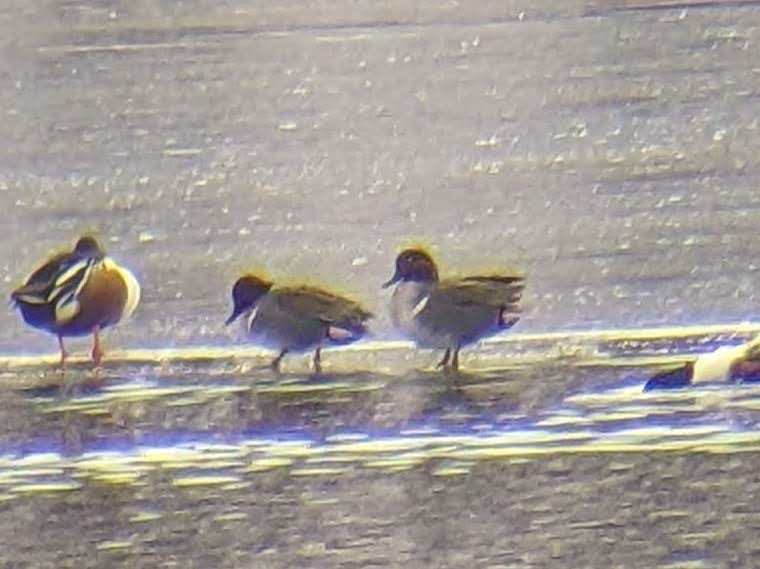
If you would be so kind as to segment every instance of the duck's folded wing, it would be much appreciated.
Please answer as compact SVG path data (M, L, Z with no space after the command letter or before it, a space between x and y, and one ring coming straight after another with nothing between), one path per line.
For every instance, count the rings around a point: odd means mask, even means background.
M56 310L61 309L76 302L76 297L84 286L95 263L94 259L83 259L69 255L62 255L52 259L32 274L24 285L15 290L11 296L13 301L18 303L56 306Z
M438 300L461 306L476 305L498 308L508 312L519 311L519 305L525 285L524 277L517 275L490 275L486 276L471 276L455 280L443 281L436 291L441 296Z
M357 303L344 297L313 287L299 287L297 288L281 289L277 296L280 309L288 311L302 319L317 319L332 327L344 329L356 334L361 334L365 332L364 322L373 316Z

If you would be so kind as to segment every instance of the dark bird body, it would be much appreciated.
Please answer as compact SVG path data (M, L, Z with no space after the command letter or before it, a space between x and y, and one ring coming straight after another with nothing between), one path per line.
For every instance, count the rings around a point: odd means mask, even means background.
M355 342L366 334L366 322L372 315L354 301L319 288L309 286L287 287L275 287L270 283L252 275L246 275L238 280L233 288L234 310L227 322L229 324L241 315L246 315L245 328L251 339L257 344L277 351L279 354L272 363L273 368L278 369L282 358L288 353L315 349L314 360L315 371L321 372L321 346L326 345L337 345Z
M96 364L100 363L103 354L99 339L100 330L113 325L130 316L139 302L140 294L139 284L131 272L116 263L105 254L96 240L90 237L82 237L72 251L58 254L50 258L31 274L24 284L12 293L11 298L27 324L54 334L58 337L61 354L61 363L64 364L67 355L63 343L63 337L94 334L92 357Z

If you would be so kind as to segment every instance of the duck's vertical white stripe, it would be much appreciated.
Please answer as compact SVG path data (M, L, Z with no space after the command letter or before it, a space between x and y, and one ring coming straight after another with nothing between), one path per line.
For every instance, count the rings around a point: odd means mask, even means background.
M245 327L246 332L250 332L251 329L259 308L260 307L256 306L251 311L247 318L246 323L246 329Z
M413 317L416 317L425 307L429 301L430 295L427 295L422 298L413 308L411 312Z

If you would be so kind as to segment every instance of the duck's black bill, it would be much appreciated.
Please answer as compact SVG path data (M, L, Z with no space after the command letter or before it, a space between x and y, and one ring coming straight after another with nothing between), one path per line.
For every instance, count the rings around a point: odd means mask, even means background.
M401 277L397 271L390 280L382 284L382 288L384 289L389 287L395 284L400 280L401 280Z
M669 370L656 375L646 382L644 388L644 392L659 390L681 389L690 387L693 373L693 364L687 364L678 368Z
M242 311L234 310L230 317L225 321L225 325L228 325L235 321L242 313Z

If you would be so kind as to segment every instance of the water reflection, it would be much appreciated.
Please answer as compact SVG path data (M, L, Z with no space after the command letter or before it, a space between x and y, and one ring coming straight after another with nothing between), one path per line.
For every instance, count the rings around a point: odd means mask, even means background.
M77 491L87 483L142 486L158 473L177 489L213 486L233 493L253 484L258 474L278 470L292 477L333 477L360 470L379 470L392 473L424 467L435 477L463 476L480 462L496 460L522 461L544 456L665 451L744 452L758 448L760 436L755 430L760 387L709 386L680 391L644 392L643 381L659 365L637 365L646 362L646 347L633 356L608 358L608 366L601 365L599 354L568 360L565 355L531 364L533 355L508 359L509 366L459 373L412 371L401 373L332 371L318 376L295 372L278 375L247 360L192 357L174 363L138 358L95 372L83 365L67 370L65 376L50 368L22 366L4 371L4 397L10 412L0 430L6 453L0 462L0 500L12 500L24 495Z

